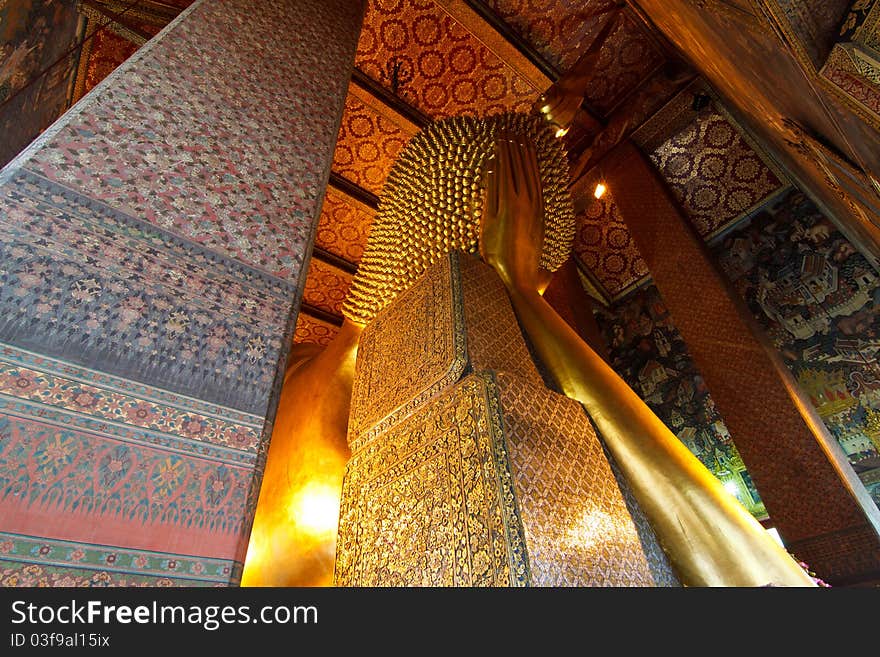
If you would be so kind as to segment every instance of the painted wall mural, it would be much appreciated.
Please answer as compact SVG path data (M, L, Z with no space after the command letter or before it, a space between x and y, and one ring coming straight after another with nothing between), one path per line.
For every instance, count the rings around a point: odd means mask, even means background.
M74 49L83 27L75 3L61 0L18 0L14 2L0 2L0 136L0 166L4 165L58 117L69 105L72 80L75 74L78 54Z
M760 519L767 516L766 510L703 381L656 287L649 284L631 293L608 308L596 311L597 321L609 347L612 366L671 430L709 470L713 472L753 515Z
M741 223L712 247L721 265L779 351L783 359L837 441L876 502L880 505L880 362L880 277L868 262L804 194L794 188Z

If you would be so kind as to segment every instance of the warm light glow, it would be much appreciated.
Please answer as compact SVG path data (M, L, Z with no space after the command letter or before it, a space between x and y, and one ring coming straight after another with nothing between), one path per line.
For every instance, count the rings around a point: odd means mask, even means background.
M289 518L296 524L299 529L313 535L335 535L338 525L338 519L340 504L340 492L338 488L326 483L318 481L311 481L295 492L288 507Z
M594 193L595 199L599 199L603 196L607 189L604 183L599 182L596 186Z
M548 104L541 107L540 111L545 114L549 112L551 108L552 107Z
M738 484L734 481L730 480L723 483L724 486L727 491L734 496L738 496L740 491Z
M555 136L556 138L560 138L564 136L568 133L569 129L570 128L566 127L564 128L560 128L556 131Z
M574 524L570 526L565 536L568 546L573 549L582 550L588 549L607 541L618 541L625 540L625 536L620 534L618 526L613 517L604 511L595 509L587 511L578 516Z

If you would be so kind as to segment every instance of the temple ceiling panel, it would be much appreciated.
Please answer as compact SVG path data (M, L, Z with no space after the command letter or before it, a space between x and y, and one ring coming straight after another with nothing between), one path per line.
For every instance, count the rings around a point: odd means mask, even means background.
M637 248L610 192L606 192L600 199L594 199L578 218L578 228L573 246L574 254L592 275L596 278L607 298L617 298L643 280L648 274L648 269Z
M398 154L411 136L400 124L391 120L386 113L381 113L366 104L354 94L350 92L346 100L345 107L332 166L333 171L359 187L375 194L379 194L385 179Z
M698 111L693 110L693 93L682 93L671 102L653 120L664 126L658 138L641 143L700 236L708 239L739 220L788 184L780 171L713 101Z
M162 2L143 0L135 4L121 0L95 0L88 4L78 1L77 8L88 20L86 37L83 42L72 102L77 101L133 54L143 44L143 37L154 37L182 10L192 4L193 0L166 0ZM110 21L109 15L120 16L119 22Z
M327 346L337 334L340 329L335 325L301 312L298 317L294 337L294 343L302 343L317 344L323 346Z
M588 102L593 109L606 115L647 78L666 60L666 54L659 44L640 23L625 11L618 17L614 11L618 3L608 0L592 0L581 3L573 3L562 0L487 0L486 4L520 36L561 73L573 67L579 56L594 42L598 33L608 21L616 21L620 24L610 35L600 52L600 58L595 71L586 84Z
M433 0L369 0L355 60L358 69L406 102L433 118L462 114L485 114L516 110L527 111L543 89L539 89L507 64Z
M352 275L332 265L313 257L310 262L303 295L303 302L320 310L338 317L342 317L342 305L352 281Z
M624 100L626 96L654 73L666 60L665 55L652 38L625 12L619 22L619 27L612 32L602 49L595 71L588 82L586 99L590 106L604 115L610 114L614 108Z
M318 247L351 263L358 263L363 253L375 211L362 203L331 187L327 191L317 229L315 244Z
M613 0L590 0L580 3L573 3L567 0L485 0L485 4L490 8L560 72L567 70L574 64L580 53L586 49L618 3Z

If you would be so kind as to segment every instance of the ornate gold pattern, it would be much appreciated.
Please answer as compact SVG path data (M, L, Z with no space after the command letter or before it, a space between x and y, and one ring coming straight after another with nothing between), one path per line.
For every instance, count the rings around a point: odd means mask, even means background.
M504 127L529 138L536 144L541 173L546 219L542 267L554 272L567 258L575 232L574 213L567 187L568 165L563 146L539 117L522 114L503 114L480 119L467 115L435 121L413 138L402 151L388 175L379 207L360 266L344 308L345 317L362 324L367 323L398 294L416 281L429 266L453 249L477 253L480 218L482 214L481 176L485 160L493 151L494 135Z
M474 371L494 370L513 374L536 386L543 386L544 382L533 362L511 306L506 290L494 269L475 257L459 253L457 258L461 273L462 303L467 334L466 343L470 368Z
M454 253L432 268L413 286L382 311L364 330L360 339L351 404L349 427L349 441L353 449L357 449L387 427L409 414L426 399L459 380L468 362L458 267L453 265Z
M579 224L574 246L576 256L597 280L602 289L603 295L611 299L622 297L643 281L649 276L649 271L634 241L614 199L613 190L609 190L599 199L593 199L579 217Z
M386 176L391 169L398 154L404 147L410 136L404 129L409 124L402 122L403 127L364 103L350 91L346 99L342 122L341 121L332 167L333 171L362 188L377 194L381 192Z
M530 385L511 375L500 373L496 375L497 395L502 411L506 443L527 544L532 586L651 586L676 582L670 566L659 550L653 532L640 537L598 438L579 403L543 388ZM655 563L650 562L642 542L652 543Z
M334 315L341 315L343 303L347 294L352 278L351 274L316 258L311 258L304 286L303 301L309 304Z
M339 331L339 327L310 316L301 311L298 316L293 341L298 344L303 343L309 343L327 346L335 337Z
M529 570L500 419L488 400L493 396L486 377L471 375L352 455L344 481L334 582L340 586L524 586L529 584Z
M359 262L365 247L375 211L329 186L328 187L317 228L315 245L352 263Z
M349 433L352 452L343 487L335 579L338 585L376 586L673 585L678 583L643 516L631 516L633 503L620 488L590 422L577 402L548 391L530 356L503 284L495 271L475 257L452 252L386 308L363 330L356 369ZM528 566L534 553L536 568Z
M526 111L544 88L539 81L537 85L496 55L476 36L470 33L463 24L434 1L414 0L393 0L389 2L368 2L354 65L371 78L433 118L466 114L493 114L511 110Z

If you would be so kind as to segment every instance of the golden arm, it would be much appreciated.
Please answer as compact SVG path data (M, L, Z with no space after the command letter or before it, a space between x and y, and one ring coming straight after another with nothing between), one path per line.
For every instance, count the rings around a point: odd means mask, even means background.
M566 395L580 402L585 407L651 523L658 538L684 585L694 586L815 586L814 581L653 413L629 386L560 318L539 293L546 281L546 273L539 268L543 230L541 188L535 149L517 134L500 134L485 174L480 249L483 258L498 271L508 290L516 315L542 360Z

